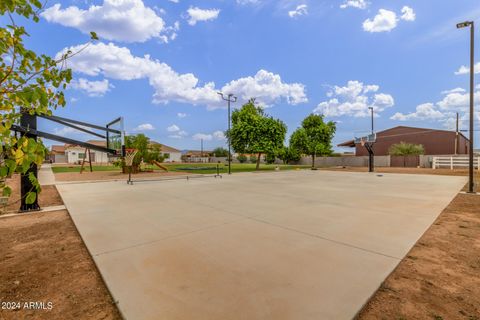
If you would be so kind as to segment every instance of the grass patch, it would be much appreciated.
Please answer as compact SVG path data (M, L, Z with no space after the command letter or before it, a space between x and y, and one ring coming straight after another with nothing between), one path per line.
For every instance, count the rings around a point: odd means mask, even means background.
M73 165L75 166L52 166L52 171L55 173L66 173L75 172L79 173L80 171L81 166L77 165ZM112 165L92 165L93 171L121 171L121 169ZM89 172L90 170L89 166L85 166L85 171Z
M202 174L212 174L216 173L216 163L210 163L192 164L184 163L176 163L172 164L164 163L163 165L169 169L169 171L178 172L182 172ZM275 165L261 164L258 171L273 171L277 166L281 170L309 169L309 165ZM243 172L255 172L256 164L237 164L232 164L232 173ZM53 166L52 169L54 173L59 173L80 172L80 166L76 165L74 166ZM120 171L120 168L110 165L106 165L102 166L93 166L93 171ZM219 164L219 171L222 175L228 172L228 165L223 164ZM152 170L161 170L160 168L153 166L147 166L147 169ZM85 171L90 171L87 166Z

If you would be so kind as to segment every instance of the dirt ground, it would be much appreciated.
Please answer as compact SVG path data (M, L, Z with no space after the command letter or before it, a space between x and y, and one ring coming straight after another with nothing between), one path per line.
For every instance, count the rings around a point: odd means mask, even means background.
M12 194L8 202L7 206L1 208L0 213L0 217L2 213L15 213L19 211L20 205L20 175L16 174L9 179L8 178L7 183L12 189ZM45 207L63 205L62 200L56 189L53 185L42 186L41 195L38 200L40 207Z
M84 181L107 180L128 180L128 174L124 174L119 171L95 171L93 172L83 172L82 174L75 172L56 173L54 178L58 181ZM131 175L133 180L138 179L147 179L168 177L175 176L184 175L188 174L181 172L144 172L140 173Z
M0 218L0 290L0 319L121 319L119 314L87 250L66 210L38 213ZM44 206L62 204L61 199L56 190L55 186L44 187L39 199L40 204ZM14 177L12 185L16 185Z
M458 194L429 229L421 238L395 270L386 280L360 313L357 319L461 319L476 320L480 319L480 195Z
M457 169L451 170L442 168L442 169L420 168L412 168L390 167L376 167L374 172L383 173L394 173L417 174L426 174L443 175L464 176L468 176L468 170L464 169ZM357 172L368 172L368 167L330 167L328 168L320 168L320 170L342 171ZM480 171L476 170L476 174L477 178L480 178Z

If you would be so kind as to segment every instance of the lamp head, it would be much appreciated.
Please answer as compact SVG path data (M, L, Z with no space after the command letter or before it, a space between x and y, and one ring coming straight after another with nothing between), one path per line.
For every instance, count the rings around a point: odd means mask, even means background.
M471 21L467 21L459 23L456 26L458 29L467 27L473 24L473 22Z

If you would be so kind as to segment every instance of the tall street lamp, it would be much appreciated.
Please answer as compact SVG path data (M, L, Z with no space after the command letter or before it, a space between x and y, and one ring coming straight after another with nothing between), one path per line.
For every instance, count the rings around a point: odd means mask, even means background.
M369 107L369 108L371 112L371 133L373 136L374 130L374 111L373 107Z
M237 101L237 97L233 94L231 93L226 96L221 92L217 92L221 97L223 100L227 101L228 109L228 132L230 132L231 126L231 108L230 108L232 101L233 103ZM228 174L231 174L231 160L232 162L231 155L231 140L229 136L228 138Z
M470 26L470 117L469 148L469 182L468 193L474 193L474 170L473 166L474 138L474 21L465 21L456 25L458 29L463 28Z

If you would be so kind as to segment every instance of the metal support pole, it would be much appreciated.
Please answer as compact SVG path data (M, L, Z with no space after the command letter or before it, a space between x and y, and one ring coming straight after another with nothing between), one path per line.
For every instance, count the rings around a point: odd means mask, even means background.
M237 101L237 97L232 94L233 93L228 94L227 98L225 98L224 94L220 92L218 93L222 98L223 100L227 101L228 111L228 132L230 132L231 128L231 102L235 102ZM231 155L231 140L229 136L228 139L228 173L230 176L231 172L231 164L232 160Z
M37 211L41 209L38 203L38 193L35 187L29 179L29 175L32 174L37 178L37 165L34 163L32 163L25 173L21 173L21 201L20 212ZM36 115L30 115L28 111L22 110L22 114L20 120L20 126L31 129L36 133L37 125L37 119ZM26 197L29 192L34 192L36 195L34 202L30 204L26 204ZM27 132L25 134L26 138L31 138L37 141L37 135Z
M469 140L470 138L469 163L469 184L468 193L474 193L474 167L473 162L474 154L474 22L472 21L470 25L471 36L470 43L470 127Z

